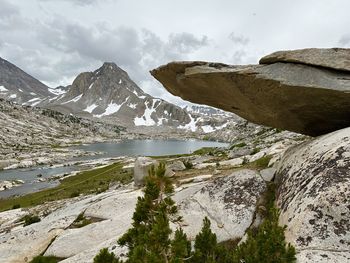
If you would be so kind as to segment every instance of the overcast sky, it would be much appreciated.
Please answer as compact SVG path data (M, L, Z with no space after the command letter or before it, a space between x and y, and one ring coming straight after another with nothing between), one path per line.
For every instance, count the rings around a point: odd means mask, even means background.
M0 0L0 56L18 66L27 72L50 86L67 85L81 72L94 70L101 66L104 61L113 62L127 71L133 80L149 94L175 102L179 102L164 90L149 74L149 70L174 60L200 60L215 61L232 64L258 63L259 57L278 50L295 49L311 47L350 47L350 0L344 0L216 0L94 0Z

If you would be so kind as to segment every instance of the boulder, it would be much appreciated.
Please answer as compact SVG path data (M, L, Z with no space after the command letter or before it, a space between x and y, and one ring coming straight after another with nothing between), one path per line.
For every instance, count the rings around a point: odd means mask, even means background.
M203 186L200 190L196 192L189 198L185 198L180 202L175 199L178 204L180 213L184 219L184 223L183 230L191 240L194 240L196 234L200 232L202 226L201 222L206 215L211 221L211 228L216 234L219 242L224 241L229 239L242 238L247 230L253 222L256 209L256 204L261 195L266 189L265 183L256 171L246 169L235 172L228 176L218 178Z
M219 63L201 62L173 62L150 71L152 75L163 84L166 89L174 95L195 103L204 104L232 112L254 123L296 132L313 136L321 135L350 126L350 74L348 70L350 49L342 49L339 53L335 50L316 49L311 52L307 51L299 51L300 57L292 61L288 59L265 59L261 61L268 64L237 66L227 65Z
M278 185L277 196L277 204L281 211L279 221L280 225L287 225L286 233L286 241L294 245L297 249L299 262L348 262L350 258L350 204L350 127L320 137L311 141L292 148L286 151L279 164L275 180Z
M253 151L252 149L248 148L241 148L234 150L230 150L228 153L228 158L232 159L234 158L241 157L246 155L250 155Z
M148 172L151 166L157 164L157 161L151 158L147 157L138 157L135 162L134 167L134 182L135 186L143 186L144 184L144 177L148 175Z
M220 161L219 164L221 166L239 166L243 164L244 160L243 158L234 158L236 159L231 159L223 161Z
M186 168L183 162L181 161L176 161L168 165L168 168L171 169L171 170L176 172L177 171L181 171L186 169Z
M201 163L197 164L193 167L196 169L205 169L213 167L217 167L217 163Z

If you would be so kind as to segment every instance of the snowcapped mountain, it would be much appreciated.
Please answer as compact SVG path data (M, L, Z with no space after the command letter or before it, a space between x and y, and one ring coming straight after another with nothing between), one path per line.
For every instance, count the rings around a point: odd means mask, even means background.
M194 106L190 108L182 108L158 98L155 98L144 92L133 82L125 71L120 68L114 63L104 63L102 67L92 72L80 73L70 86L67 87L68 92L58 96L43 106L67 113L72 113L79 116L91 118L96 118L119 124L131 128L140 126L163 127L171 127L186 131L210 133L218 129L224 128L227 122L232 119L233 115L216 109L202 106Z
M19 68L11 63L1 58L0 59L0 97L20 104L25 104L34 106L41 102L41 100L54 95L50 91L49 87L42 83Z
M113 63L104 63L102 67L93 72L80 73L70 86L67 87L68 91L47 102L40 105L54 109L62 112L69 113L85 117L102 119L118 123L127 127L134 126L162 126L160 125L178 126L184 123L188 123L192 120L186 110L165 101L161 99L155 98L145 93L131 80L126 72Z

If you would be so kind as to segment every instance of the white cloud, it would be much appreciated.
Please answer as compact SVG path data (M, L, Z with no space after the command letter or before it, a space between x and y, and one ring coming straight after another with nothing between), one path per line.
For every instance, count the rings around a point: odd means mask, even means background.
M202 0L179 0L175 2L160 0L139 1L135 0L65 0L61 1L45 0L0 0L0 56L15 64L40 80L53 86L60 84L68 85L71 80L81 72L94 70L105 61L113 61L128 72L131 77L147 92L154 96L181 103L162 88L149 74L149 70L174 60L203 60L242 64L257 62L260 57L276 50L315 47L349 46L350 40L348 27L350 20L348 13L350 2L346 0L337 0L324 2L316 0L305 1L297 0L291 2L267 0L238 1L224 0L220 1Z

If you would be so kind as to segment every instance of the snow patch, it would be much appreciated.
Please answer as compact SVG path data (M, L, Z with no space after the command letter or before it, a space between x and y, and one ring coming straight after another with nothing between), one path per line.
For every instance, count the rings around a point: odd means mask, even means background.
M215 131L215 130L212 126L208 125L204 125L206 126L202 126L202 129L204 133L209 133Z
M120 84L122 84L122 80L120 78L119 83Z
M30 99L30 100L26 102L29 103L36 101L41 99L39 98L32 98L34 99Z
M126 98L126 100L122 103L120 105L112 102L109 104L108 105L104 112L103 113L98 115L94 115L94 117L102 118L100 117L105 116L113 114L117 112L118 112L122 105L126 102L128 98Z
M55 95L59 95L67 93L66 92L66 91L60 88L49 88L49 92L50 92ZM35 92L34 95L36 95ZM33 95L32 92L31 94Z
M148 104L146 104L146 108L144 114L140 117L135 117L134 122L135 126L152 126L156 124L154 120L151 117L151 115L154 111L153 104L154 106L153 99L150 108Z
M23 90L21 89L18 90L21 92L23 92Z
M94 82L90 84L88 88L90 90L94 84Z
M134 104L130 103L128 106L133 109L136 109L137 105L138 104Z
M216 127L216 130L220 130L228 126L229 123L227 121L226 123L220 126Z
M92 113L93 110L97 107L99 106L95 104L93 104L91 105L86 107L83 111L87 111L86 112Z
M178 128L181 129L192 130L190 131L195 132L197 128L196 125L198 121L199 120L195 120L191 115L189 115L191 120L190 121L188 124L179 126Z
M158 121L157 126L163 125L163 121L166 121L168 119L164 118L160 118Z
M32 96L38 95L36 93L32 92L30 92L30 95L34 95Z
M6 92L9 90L4 87L4 86L0 86L0 92Z
M202 129L204 133L209 133L215 131L220 130L224 128L228 125L228 122L220 126L215 127L214 125L214 127L210 125L208 125L202 126Z
M8 97L12 99L13 99L17 98L17 94L13 94Z
M33 107L40 103L41 102L40 98L39 100L31 104L32 108Z
M61 104L66 104L72 102L76 102L81 99L81 97L84 95L82 94L80 95L79 95L72 99L66 102L65 102Z

